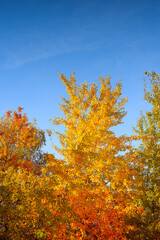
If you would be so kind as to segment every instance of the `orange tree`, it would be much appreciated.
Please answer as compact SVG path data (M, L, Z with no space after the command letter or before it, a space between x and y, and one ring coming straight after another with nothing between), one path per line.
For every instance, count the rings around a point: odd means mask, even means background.
M42 166L44 164L44 160L43 156L41 152L41 148L45 141L44 131L37 129L35 123L31 124L25 114L22 114L22 108L19 107L17 111L8 111L5 116L0 119L0 227L0 235L7 239L22 239L23 233L21 226L21 222L23 222L25 218L23 212L25 212L25 204L26 195L29 191L27 189L33 190L27 186L25 179L30 174L37 176L40 175ZM24 195L23 187L26 190Z
M13 111L8 111L5 116L0 119L0 166L1 170L5 171L8 167L13 166L16 170L19 167L23 167L29 170L34 172L39 171L40 164L43 163L43 158L41 152L41 148L45 143L45 138L44 131L36 128L36 124L31 124L28 120L27 115L21 113L22 109L20 106L17 111L11 112Z
M122 97L121 90L121 82L117 83L114 89L111 88L110 76L104 78L102 75L99 80L101 85L91 83L90 86L86 83L77 85L74 73L68 81L65 76L60 74L61 79L66 88L69 95L69 99L62 98L63 103L59 105L65 117L56 117L51 123L58 125L62 124L66 127L64 133L55 132L57 133L62 147L54 147L63 157L66 164L66 168L68 172L68 180L67 185L69 202L75 211L76 217L72 220L68 226L70 230L70 239L126 239L125 235L130 229L134 230L133 226L125 224L125 215L135 215L137 210L142 210L136 204L134 192L134 179L136 179L136 172L134 166L137 160L132 152L131 143L130 145L131 138L124 136L117 137L114 132L114 127L122 123L122 119L127 114L124 110L124 106L127 100Z
M64 161L56 160L52 154L42 154L41 148L45 143L45 137L44 132L36 127L35 123L31 124L28 120L27 116L20 111L22 110L19 106L18 111L8 111L5 116L1 118L0 125L0 238L3 239L50 239L59 238L64 239L64 234L66 239L68 219L72 217L72 212L67 203L67 199L64 196L66 189L67 173L64 165Z

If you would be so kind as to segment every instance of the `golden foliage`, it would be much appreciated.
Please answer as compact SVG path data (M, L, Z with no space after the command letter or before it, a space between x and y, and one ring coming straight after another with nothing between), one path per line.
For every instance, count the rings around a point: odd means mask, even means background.
M26 115L22 113L23 108L19 107L17 111L9 111L0 119L0 238L10 240L32 239L59 240L82 240L147 239L158 239L159 229L159 224L157 216L151 206L158 206L159 192L158 180L159 168L159 108L159 77L155 74L149 75L151 79L151 91L145 90L145 97L153 106L152 111L142 116L138 123L138 135L129 137L125 135L117 136L114 131L116 126L121 125L125 114L124 107L127 99L123 98L121 91L122 84L118 81L113 89L111 82L111 76L106 77L100 76L98 84L86 82L78 85L74 72L68 80L63 74L59 74L69 96L68 100L62 97L63 103L59 105L64 117L57 117L51 122L55 125L63 125L65 129L64 133L55 132L59 138L61 146L53 146L63 159L56 159L53 154L43 153L41 149L45 142L45 132L37 128L35 123L30 123ZM135 149L132 145L132 140L141 140L142 144L139 149ZM155 219L155 223L147 225L147 218L151 220ZM52 130L45 131L51 136ZM147 226L147 234L144 226Z

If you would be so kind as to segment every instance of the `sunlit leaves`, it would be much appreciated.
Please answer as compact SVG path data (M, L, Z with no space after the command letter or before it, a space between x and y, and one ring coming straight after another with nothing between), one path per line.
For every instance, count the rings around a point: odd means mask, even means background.
M142 183L139 187L137 192L139 197L139 202L145 210L146 216L140 218L140 223L142 227L142 235L144 239L158 239L158 235L160 235L159 220L159 212L160 206L159 202L160 196L160 146L159 142L160 140L160 76L154 72L151 73L147 72L145 73L150 79L144 79L145 83L145 93L144 97L147 102L150 103L152 108L144 114L141 111L141 115L137 123L136 133L140 136L142 142L137 150L137 156L140 160L139 170L141 175Z
M130 137L124 135L116 136L114 127L121 124L126 113L123 109L128 98L124 99L121 92L122 84L118 81L113 88L110 76L106 77L100 76L98 85L94 83L88 84L87 82L78 84L74 72L68 80L64 75L59 74L69 96L68 100L62 97L62 102L59 106L63 113L63 117L56 117L51 121L55 125L64 125L64 132L54 132L59 136L60 147L54 146L58 153L62 155L62 159L56 159L53 154L43 153L41 148L45 143L45 132L37 128L35 122L30 123L26 115L22 113L23 108L19 107L16 112L9 111L0 119L0 238L7 240L36 239L53 240L81 240L146 239L158 239L159 229L159 161L160 113L159 108L160 104L159 91L160 82L157 74L146 73L150 78L150 88L145 87L145 99L153 106L152 110L142 114L137 124L137 134ZM141 140L142 144L136 150L132 145L132 140ZM52 130L47 130L48 135L52 136Z
M42 146L45 142L44 132L41 130L36 128L36 125L29 123L26 115L21 113L22 108L20 106L17 112L8 111L5 116L0 119L0 158L1 166L0 164L1 169L6 170L10 166L14 166L17 170L19 166L23 166L23 167L28 169L28 171L38 171L38 165L42 159L40 151Z
M124 217L127 211L126 205L130 203L134 198L133 189L132 176L135 174L133 165L135 160L133 154L128 154L124 152L131 149L130 143L131 139L125 136L116 137L112 127L122 123L122 120L125 115L124 106L127 100L122 97L121 90L121 82L117 83L114 89L112 89L110 75L105 79L102 75L99 80L99 84L77 84L74 73L68 81L65 76L60 73L60 78L64 84L69 95L69 99L62 98L63 103L59 105L65 117L56 118L51 122L57 125L61 124L65 126L65 134L59 133L59 139L62 147L56 150L63 156L67 164L69 182L72 182L69 194L70 202L78 217L78 219L74 225L74 229L79 232L79 237L90 239L98 238L99 239L125 238L123 233L128 230L128 226L124 226ZM133 212L137 209L134 205ZM85 224L87 221L89 225Z

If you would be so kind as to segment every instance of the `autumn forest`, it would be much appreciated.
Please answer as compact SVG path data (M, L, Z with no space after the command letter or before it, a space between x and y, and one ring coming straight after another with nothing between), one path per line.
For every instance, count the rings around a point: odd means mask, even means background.
M118 136L114 131L114 127L123 125L123 119L126 115L125 105L128 100L122 96L122 83L118 82L113 88L111 76L104 77L100 76L97 84L78 83L74 73L67 79L63 74L59 74L68 94L68 98L61 98L62 102L59 106L63 114L51 120L53 127L62 125L65 131L61 132L50 130L45 131L37 127L36 122L30 122L22 107L14 110L6 109L6 113L0 118L0 240L50 240L54 239L61 240L128 240L160 240L160 117L160 75L153 72L145 72L144 87L144 98L151 106L151 110L139 113L139 118L131 136L124 135ZM41 150L46 142L45 138L47 134L52 137L56 133L61 144L52 146L61 158Z

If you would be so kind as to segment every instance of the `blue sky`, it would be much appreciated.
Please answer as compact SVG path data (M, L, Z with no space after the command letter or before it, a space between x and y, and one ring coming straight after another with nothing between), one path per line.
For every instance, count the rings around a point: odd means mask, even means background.
M56 0L21 0L0 1L0 103L1 101L0 113L1 117L7 110L15 110L19 106L23 107L31 121L36 117L38 127L45 129L52 128L51 123L47 119L62 115L57 105L60 101L60 96L66 96L65 88L59 79L57 71L69 77L74 70L78 81L96 82L100 74L106 75L110 73L114 85L117 80L121 79L123 85L122 94L129 98L126 108L128 113L124 120L123 126L118 130L118 134L124 133L128 134L132 134L132 125L135 125L140 109L145 110L148 106L143 100L143 83L144 71L151 71L152 69L160 73L160 0L118 0ZM52 152L48 139L46 150ZM56 142L55 137L52 141Z

